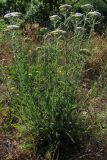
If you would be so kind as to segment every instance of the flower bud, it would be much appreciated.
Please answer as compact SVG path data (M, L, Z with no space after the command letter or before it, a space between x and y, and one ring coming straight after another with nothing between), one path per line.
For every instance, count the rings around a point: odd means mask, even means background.
M61 5L59 8L60 11L64 13L65 11L65 13L71 11L72 10L72 6L67 4L63 4L65 5Z
M54 16L50 16L50 20L53 22L56 22L61 20L61 18L57 15L52 15Z

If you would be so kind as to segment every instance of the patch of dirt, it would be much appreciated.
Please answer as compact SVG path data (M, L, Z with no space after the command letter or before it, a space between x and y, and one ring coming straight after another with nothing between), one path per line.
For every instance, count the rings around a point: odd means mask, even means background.
M4 44L4 48L2 52L1 54L0 52L0 61L1 65L5 65L3 64L8 65L11 63L12 59L11 49L9 45L7 43L5 46Z
M0 135L0 160L31 160L31 153L28 151L23 151L18 147L19 143L12 137L8 135L7 136L5 135Z

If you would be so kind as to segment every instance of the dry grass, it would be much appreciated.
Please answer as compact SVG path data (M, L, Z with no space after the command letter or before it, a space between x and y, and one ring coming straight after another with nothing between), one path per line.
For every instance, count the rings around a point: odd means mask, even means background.
M83 75L83 79L94 80L98 79L99 75L100 76L102 69L101 71L102 67L102 66L107 59L107 39L106 39L102 37L97 35L97 36L94 37L91 43L91 49L90 47L91 55L87 61L86 60L85 71Z

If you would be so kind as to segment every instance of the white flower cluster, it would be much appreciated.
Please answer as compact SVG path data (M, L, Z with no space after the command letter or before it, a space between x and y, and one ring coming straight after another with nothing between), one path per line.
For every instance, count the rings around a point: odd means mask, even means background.
M94 12L90 12L89 11L88 16L93 17L101 17L101 13L97 11L92 11Z
M18 17L22 15L20 12L12 12L7 14L3 17L5 18Z
M79 13L71 13L71 17L77 19L79 19L83 17L83 14Z
M74 16L77 17L82 17L84 15L80 13L75 13Z
M7 14L6 15L5 13L4 18L9 19L16 17L19 17L23 14L19 12L12 12ZM20 28L20 26L18 25L13 24L8 26L7 25L7 30L15 30Z
M88 12L88 16L96 18L97 17L101 17L101 13L97 11L93 11L94 8L93 5L89 4L84 4L86 5L82 5L81 7L83 10L87 10Z
M55 30L50 32L50 35L58 36L63 35L64 36L68 33L66 31L58 29Z
M50 16L50 20L53 22L56 22L61 20L61 18L57 15L52 15L54 16Z
M86 5L81 5L81 8L84 10L92 10L94 8L93 5L89 4L84 4Z
M7 26L7 29L10 30L15 30L20 28L20 26L16 25L11 25Z
M65 13L72 10L72 6L67 4L63 4L65 5L61 5L59 8L60 11L64 13L65 11Z

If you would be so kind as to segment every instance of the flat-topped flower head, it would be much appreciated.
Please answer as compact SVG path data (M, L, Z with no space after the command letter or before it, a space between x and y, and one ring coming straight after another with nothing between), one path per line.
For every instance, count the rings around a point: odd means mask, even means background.
M63 35L61 36L66 36L67 32L63 30L57 29L55 30L50 32L50 35L58 36Z
M101 13L97 11L92 11L94 12L90 12L89 11L88 16L96 18L99 17L101 17Z
M79 19L83 17L83 14L79 13L76 13L72 14L71 12L71 17L75 19Z
M23 14L19 12L12 12L7 14L3 17L5 18L18 17L19 17Z
M80 13L75 13L75 15L74 13L75 17L82 17L84 15Z
M84 4L86 5L81 5L81 8L84 10L88 10L88 11L93 9L94 8L93 5L89 4Z
M7 29L10 30L15 30L20 28L20 26L16 25L11 25L7 26Z
M67 4L63 4L65 5L61 5L59 8L60 11L64 13L68 12L72 10L72 6Z
M57 15L52 15L54 16L50 16L50 20L53 22L56 22L61 20L61 18Z

